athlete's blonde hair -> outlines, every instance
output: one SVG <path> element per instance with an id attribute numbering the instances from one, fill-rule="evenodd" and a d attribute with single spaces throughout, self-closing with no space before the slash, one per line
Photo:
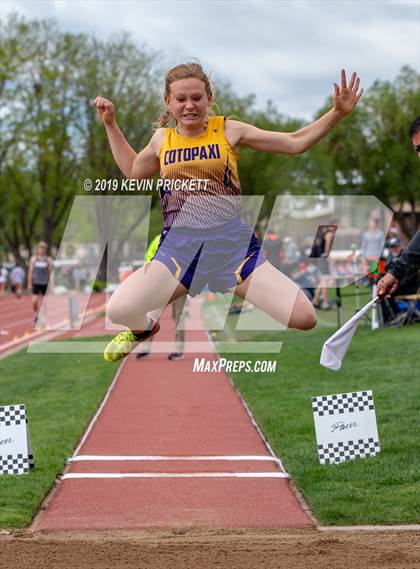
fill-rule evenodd
<path id="1" fill-rule="evenodd" d="M 170 97 L 170 87 L 173 82 L 181 79 L 194 78 L 200 79 L 204 84 L 207 95 L 213 97 L 213 93 L 209 78 L 200 64 L 191 62 L 192 63 L 187 63 L 178 65 L 169 70 L 165 78 L 165 84 L 164 95 Z M 152 125 L 156 128 L 165 127 L 173 118 L 172 113 L 166 109 L 161 112 L 158 118 Z"/>

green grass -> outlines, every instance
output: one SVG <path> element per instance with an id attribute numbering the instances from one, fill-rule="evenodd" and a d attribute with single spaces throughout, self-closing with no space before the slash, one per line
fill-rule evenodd
<path id="1" fill-rule="evenodd" d="M 277 359 L 277 370 L 275 374 L 243 373 L 231 374 L 237 388 L 251 409 L 255 418 L 274 450 L 283 460 L 286 468 L 303 494 L 316 517 L 325 525 L 379 524 L 403 524 L 420 523 L 419 485 L 420 477 L 420 443 L 419 430 L 420 393 L 418 348 L 420 327 L 415 325 L 398 329 L 392 328 L 371 331 L 366 325 L 358 328 L 340 371 L 336 372 L 322 367 L 319 362 L 322 344 L 332 333 L 332 329 L 320 326 L 308 332 L 290 330 L 280 334 L 284 343 L 280 354 L 222 354 L 229 359 L 236 360 Z M 319 465 L 310 397 L 366 389 L 373 389 L 381 451 L 377 457 L 358 459 L 337 465 Z M 258 335 L 258 340 L 273 340 L 277 335 L 270 333 Z"/>
<path id="2" fill-rule="evenodd" d="M 277 370 L 275 374 L 232 373 L 236 386 L 246 400 L 265 435 L 307 500 L 315 516 L 326 525 L 379 524 L 402 524 L 419 523 L 420 438 L 419 431 L 420 392 L 418 346 L 420 327 L 415 325 L 397 329 L 382 329 L 372 332 L 366 324 L 359 325 L 341 370 L 335 373 L 318 365 L 322 344 L 337 326 L 334 311 L 320 314 L 323 322 L 310 332 L 286 331 L 279 334 L 246 332 L 234 335 L 244 340 L 255 339 L 272 341 L 280 338 L 284 343 L 280 354 L 223 354 L 230 359 L 277 359 Z M 97 354 L 30 354 L 22 351 L 1 361 L 0 395 L 2 404 L 25 403 L 37 467 L 26 476 L 0 476 L 0 527 L 22 527 L 28 524 L 74 448 L 112 380 L 117 367 L 106 364 Z M 318 463 L 311 403 L 312 396 L 358 390 L 373 389 L 382 452 L 377 457 L 352 461 L 337 465 L 322 466 Z M 344 320 L 354 312 L 354 301 L 346 298 Z M 235 328 L 236 317 L 229 317 L 231 330 Z M 231 335 L 221 332 L 215 337 L 222 339 Z M 220 306 L 224 300 L 219 299 L 211 305 Z"/>
<path id="3" fill-rule="evenodd" d="M 30 436 L 36 463 L 36 467 L 29 474 L 17 476 L 0 475 L 0 527 L 23 527 L 29 524 L 39 505 L 56 478 L 63 470 L 66 460 L 72 452 L 103 397 L 115 374 L 117 367 L 106 363 L 98 354 L 29 354 L 23 350 L 1 361 L 0 398 L 2 405 L 25 403 L 29 424 Z"/>

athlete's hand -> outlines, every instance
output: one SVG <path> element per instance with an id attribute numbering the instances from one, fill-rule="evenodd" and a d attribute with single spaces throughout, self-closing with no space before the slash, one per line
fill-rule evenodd
<path id="1" fill-rule="evenodd" d="M 353 72 L 349 83 L 347 86 L 346 73 L 343 68 L 341 71 L 341 87 L 336 83 L 334 83 L 334 92 L 333 97 L 334 109 L 344 115 L 350 113 L 363 95 L 364 90 L 362 89 L 358 92 L 360 83 L 360 79 L 355 72 Z"/>
<path id="2" fill-rule="evenodd" d="M 94 101 L 97 111 L 100 120 L 106 125 L 112 125 L 115 121 L 115 117 L 114 104 L 109 100 L 103 97 L 98 96 Z"/>
<path id="3" fill-rule="evenodd" d="M 398 285 L 398 281 L 391 273 L 387 273 L 378 283 L 377 288 L 377 295 L 381 297 L 385 296 L 388 298 L 396 289 Z"/>

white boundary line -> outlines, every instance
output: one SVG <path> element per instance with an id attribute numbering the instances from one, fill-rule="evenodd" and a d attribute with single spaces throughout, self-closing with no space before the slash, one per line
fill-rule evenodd
<path id="1" fill-rule="evenodd" d="M 245 409 L 248 414 L 253 425 L 259 434 L 263 441 L 267 449 L 270 453 L 275 461 L 278 463 L 282 471 L 289 477 L 291 477 L 287 473 L 281 460 L 274 452 L 271 446 L 261 430 L 247 404 L 240 394 L 237 390 L 234 384 L 232 378 L 228 377 L 229 380 L 238 397 L 239 397 Z"/>
<path id="2" fill-rule="evenodd" d="M 279 459 L 274 457 L 265 455 L 259 456 L 254 455 L 250 456 L 243 455 L 231 456 L 160 456 L 135 455 L 121 456 L 99 455 L 77 455 L 69 459 L 69 462 L 92 461 L 269 461 L 279 463 Z"/>
<path id="3" fill-rule="evenodd" d="M 281 460 L 274 452 L 268 441 L 261 430 L 251 412 L 248 406 L 243 398 L 236 388 L 233 382 L 232 378 L 225 373 L 225 374 L 238 398 L 239 398 L 248 415 L 250 419 L 252 424 L 257 431 L 261 438 L 264 444 L 271 456 L 276 462 L 281 470 L 283 474 L 285 474 L 288 479 L 291 476 L 287 473 Z M 208 331 L 206 330 L 207 337 L 209 342 L 213 348 L 216 356 L 219 361 L 220 359 L 219 354 L 215 347 L 214 343 Z"/>
<path id="4" fill-rule="evenodd" d="M 103 409 L 109 398 L 119 377 L 124 366 L 128 358 L 124 358 L 117 371 L 112 382 L 105 395 L 105 396 L 96 413 L 89 424 L 89 425 L 73 454 L 73 457 L 68 460 L 72 460 L 79 452 L 81 447 L 82 447 L 90 433 L 94 425 Z"/>
<path id="5" fill-rule="evenodd" d="M 63 475 L 62 480 L 71 479 L 111 479 L 134 478 L 224 478 L 228 477 L 241 478 L 286 478 L 289 476 L 281 472 L 255 472 L 251 473 L 245 472 L 234 473 L 212 472 L 188 473 L 149 473 L 142 472 L 140 473 L 68 473 Z"/>

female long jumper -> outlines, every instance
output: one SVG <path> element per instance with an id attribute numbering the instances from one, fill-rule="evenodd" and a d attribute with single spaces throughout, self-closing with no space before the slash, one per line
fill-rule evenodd
<path id="1" fill-rule="evenodd" d="M 105 126 L 113 155 L 118 166 L 126 177 L 132 179 L 149 179 L 159 172 L 166 184 L 160 194 L 164 221 L 159 247 L 153 260 L 126 279 L 113 294 L 107 306 L 107 313 L 112 322 L 127 326 L 107 346 L 104 356 L 107 361 L 116 361 L 129 354 L 137 343 L 154 335 L 159 329 L 159 321 L 147 317 L 148 312 L 161 308 L 186 293 L 196 295 L 206 284 L 215 292 L 233 292 L 264 311 L 281 324 L 306 331 L 316 326 L 314 307 L 297 285 L 266 260 L 259 244 L 250 227 L 240 220 L 240 186 L 236 163 L 240 147 L 248 147 L 259 151 L 283 154 L 301 154 L 327 135 L 355 106 L 363 94 L 363 89 L 359 90 L 360 80 L 354 72 L 348 84 L 345 71 L 341 70 L 341 86 L 334 82 L 333 107 L 319 119 L 293 133 L 266 131 L 252 125 L 218 116 L 208 116 L 213 101 L 209 79 L 198 63 L 175 66 L 166 76 L 164 98 L 166 109 L 148 145 L 137 155 L 117 126 L 113 102 L 98 96 L 95 101 L 99 117 Z M 178 190 L 172 190 L 171 181 L 188 180 L 193 187 L 191 192 L 181 183 Z M 174 128 L 165 127 L 171 119 L 176 123 Z"/>

